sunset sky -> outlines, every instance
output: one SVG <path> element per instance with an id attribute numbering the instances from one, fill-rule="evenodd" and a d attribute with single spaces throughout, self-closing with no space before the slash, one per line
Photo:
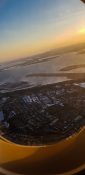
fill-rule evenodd
<path id="1" fill-rule="evenodd" d="M 85 41 L 85 5 L 79 0 L 0 0 L 0 61 L 16 59 L 16 58 L 25 57 L 30 55 L 36 53 L 44 51 L 48 49 L 55 48 L 65 45 Z"/>

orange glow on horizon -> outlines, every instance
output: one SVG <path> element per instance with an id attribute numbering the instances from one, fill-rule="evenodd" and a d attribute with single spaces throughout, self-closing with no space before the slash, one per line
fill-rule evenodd
<path id="1" fill-rule="evenodd" d="M 84 42 L 85 40 L 85 28 L 82 28 L 78 31 L 80 32 L 73 31 L 75 32 L 71 31 L 66 31 L 62 34 L 57 37 L 53 38 L 52 37 L 37 41 L 37 43 L 31 44 L 27 43 L 29 42 L 27 41 L 23 43 L 17 43 L 15 47 L 13 43 L 12 44 L 10 48 L 9 47 L 5 49 L 5 52 L 4 49 L 1 51 L 0 56 L 0 60 L 2 59 L 7 60 L 11 60 L 19 58 L 21 58 L 29 56 L 33 54 L 35 54 L 46 51 L 50 49 L 57 48 L 59 48 L 63 46 L 66 46 L 79 43 L 80 42 Z"/>
<path id="2" fill-rule="evenodd" d="M 83 28 L 82 28 L 77 32 L 80 34 L 85 34 L 85 27 Z"/>

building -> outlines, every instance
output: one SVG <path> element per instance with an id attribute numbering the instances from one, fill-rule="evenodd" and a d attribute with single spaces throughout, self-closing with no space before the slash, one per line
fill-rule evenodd
<path id="1" fill-rule="evenodd" d="M 3 111 L 0 111 L 0 121 L 1 123 L 4 119 L 4 116 Z"/>

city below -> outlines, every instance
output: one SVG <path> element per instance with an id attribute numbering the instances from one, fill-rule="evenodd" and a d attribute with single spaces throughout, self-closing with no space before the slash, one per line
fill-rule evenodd
<path id="1" fill-rule="evenodd" d="M 38 86 L 31 88 L 26 89 L 18 90 L 11 92 L 0 93 L 0 134 L 7 139 L 15 143 L 23 145 L 46 145 L 54 143 L 56 143 L 71 136 L 72 136 L 78 132 L 84 127 L 85 123 L 85 80 L 84 78 L 81 80 L 71 80 L 53 84 Z"/>

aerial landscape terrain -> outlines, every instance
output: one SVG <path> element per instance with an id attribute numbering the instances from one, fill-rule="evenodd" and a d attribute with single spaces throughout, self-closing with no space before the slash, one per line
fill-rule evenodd
<path id="1" fill-rule="evenodd" d="M 9 140 L 18 144 L 27 145 L 39 145 L 55 143 L 61 140 L 73 135 L 81 130 L 85 125 L 85 48 L 85 43 L 82 44 L 65 47 L 61 49 L 57 49 L 53 50 L 28 58 L 23 59 L 16 62 L 8 62 L 0 66 L 0 131 L 1 135 Z"/>

